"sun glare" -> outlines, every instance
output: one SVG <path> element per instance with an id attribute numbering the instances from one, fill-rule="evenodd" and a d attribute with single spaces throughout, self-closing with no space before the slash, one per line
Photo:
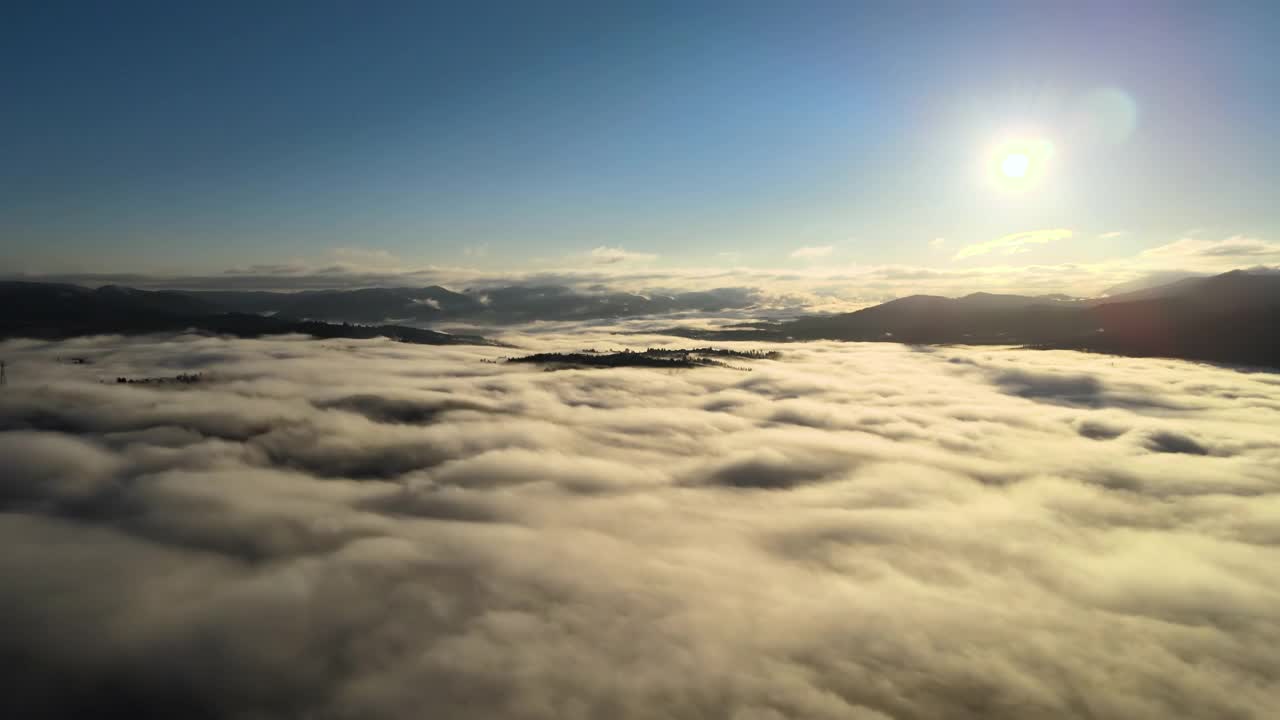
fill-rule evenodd
<path id="1" fill-rule="evenodd" d="M 1001 164 L 1001 169 L 1004 175 L 1011 178 L 1019 178 L 1025 176 L 1030 166 L 1030 159 L 1025 153 L 1011 153 L 1005 157 Z"/>
<path id="2" fill-rule="evenodd" d="M 1053 144 L 1044 138 L 1030 137 L 1021 137 L 1014 139 L 1006 139 L 997 143 L 990 149 L 988 157 L 988 178 L 1000 191 L 1015 192 L 1024 192 L 1032 190 L 1041 185 L 1044 179 L 1054 152 Z"/>

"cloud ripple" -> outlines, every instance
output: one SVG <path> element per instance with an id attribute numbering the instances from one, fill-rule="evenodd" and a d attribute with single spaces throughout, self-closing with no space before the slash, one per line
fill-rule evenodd
<path id="1" fill-rule="evenodd" d="M 1180 362 L 987 348 L 922 351 L 884 343 L 785 345 L 782 361 L 757 361 L 750 373 L 727 369 L 548 372 L 479 362 L 505 352 L 495 348 L 423 348 L 381 341 L 236 340 L 175 337 L 4 343 L 11 384 L 0 394 L 0 666 L 7 680 L 0 707 L 5 717 L 456 718 L 1264 718 L 1280 704 L 1280 582 L 1273 569 L 1280 564 L 1280 379 Z M 600 328 L 508 338 L 537 350 L 618 345 Z M 99 383 L 98 377 L 171 375 L 196 369 L 207 381 L 183 388 Z M 89 356 L 94 365 L 60 365 L 57 356 Z"/>

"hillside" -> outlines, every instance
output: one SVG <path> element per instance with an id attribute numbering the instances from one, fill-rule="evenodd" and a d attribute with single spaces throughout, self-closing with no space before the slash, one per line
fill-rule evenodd
<path id="1" fill-rule="evenodd" d="M 139 334 L 190 330 L 244 337 L 297 333 L 323 338 L 362 338 L 385 337 L 416 344 L 495 344 L 479 336 L 451 334 L 391 324 L 365 325 L 337 324 L 266 316 L 242 312 L 225 312 L 222 306 L 204 297 L 173 291 L 149 291 L 113 286 L 91 289 L 73 285 L 14 282 L 1 282 L 0 301 L 8 310 L 0 319 L 0 338 L 24 337 L 53 339 L 98 334 Z"/>
<path id="2" fill-rule="evenodd" d="M 748 328 L 714 331 L 669 330 L 674 334 L 708 340 L 802 341 L 807 340 L 879 341 L 919 344 L 1015 344 L 1039 347 L 1077 349 L 1128 355 L 1171 357 L 1280 367 L 1280 274 L 1234 271 L 1217 276 L 1187 279 L 1110 298 L 1080 301 L 1054 296 L 1021 296 L 978 293 L 960 298 L 918 295 L 901 298 L 852 313 L 804 317 L 788 322 L 761 324 Z"/>

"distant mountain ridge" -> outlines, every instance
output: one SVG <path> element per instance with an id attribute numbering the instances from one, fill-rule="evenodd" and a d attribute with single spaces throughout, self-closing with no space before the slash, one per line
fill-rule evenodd
<path id="1" fill-rule="evenodd" d="M 7 310 L 0 317 L 0 338 L 21 337 L 55 339 L 95 334 L 136 334 L 192 330 L 245 337 L 297 333 L 324 338 L 361 338 L 384 337 L 415 344 L 496 344 L 480 336 L 451 334 L 397 325 L 351 325 L 289 319 L 242 312 L 226 312 L 226 306 L 192 294 L 175 291 L 153 291 L 114 286 L 92 289 L 74 285 L 21 282 L 0 282 L 0 301 Z"/>
<path id="2" fill-rule="evenodd" d="M 1165 271 L 1151 273 L 1135 279 L 1106 288 L 1098 295 L 1099 299 L 1129 294 L 1138 291 L 1172 284 L 1178 281 L 1190 278 L 1201 278 L 1208 277 L 1212 273 L 1198 273 L 1183 271 Z"/>
<path id="3" fill-rule="evenodd" d="M 1111 297 L 1078 300 L 1059 296 L 1025 296 L 976 293 L 959 298 L 922 295 L 909 296 L 851 313 L 803 317 L 788 322 L 760 323 L 738 329 L 707 331 L 673 328 L 670 333 L 703 340 L 801 341 L 810 340 L 884 341 L 920 344 L 1012 344 L 1048 348 L 1078 349 L 1124 355 L 1157 356 L 1280 367 L 1280 274 L 1233 271 L 1216 276 L 1188 278 Z"/>
<path id="4" fill-rule="evenodd" d="M 192 329 L 246 336 L 297 332 L 323 337 L 391 337 L 413 343 L 492 343 L 483 337 L 454 335 L 400 324 L 457 321 L 500 324 L 544 320 L 593 320 L 696 310 L 706 312 L 749 309 L 759 301 L 756 291 L 734 288 L 666 295 L 617 292 L 586 293 L 559 286 L 512 287 L 456 292 L 439 286 L 288 293 L 267 292 L 140 290 L 111 284 L 97 289 L 67 284 L 0 281 L 0 300 L 9 311 L 0 318 L 0 337 L 64 337 L 100 333 L 140 333 Z M 1076 298 L 1060 295 L 1023 296 L 977 292 L 957 298 L 928 295 L 912 295 L 850 313 L 804 316 L 788 321 L 757 320 L 718 330 L 668 329 L 669 334 L 705 340 L 794 341 L 813 340 L 884 341 L 918 344 L 1004 344 L 1086 350 L 1128 355 L 1159 356 L 1280 367 L 1280 273 L 1238 270 L 1214 276 L 1188 278 L 1100 298 Z"/>
<path id="5" fill-rule="evenodd" d="M 456 336 L 419 328 L 449 322 L 463 322 L 474 325 L 496 325 L 543 321 L 582 321 L 690 311 L 711 312 L 749 308 L 759 302 L 758 292 L 738 287 L 670 294 L 640 294 L 614 291 L 582 292 L 561 285 L 514 286 L 456 292 L 443 287 L 382 287 L 348 290 L 322 290 L 302 292 L 143 290 L 114 285 L 91 288 L 72 284 L 5 281 L 0 282 L 0 297 L 14 312 L 0 320 L 0 336 L 64 337 L 87 333 L 160 331 L 182 326 L 200 327 L 215 322 L 224 331 L 235 328 L 245 333 L 290 332 L 302 322 L 315 331 L 324 323 L 348 323 L 389 328 L 383 334 L 418 337 L 420 343 L 434 337 L 443 343 Z"/>
<path id="6" fill-rule="evenodd" d="M 465 322 L 475 324 L 508 324 L 538 321 L 570 321 L 604 319 L 692 311 L 711 312 L 749 308 L 759 302 L 758 292 L 742 288 L 727 288 L 669 294 L 642 294 L 614 291 L 582 292 L 560 285 L 539 285 L 453 291 L 440 286 L 413 287 L 383 287 L 362 289 L 286 292 L 187 291 L 185 295 L 231 311 L 273 315 L 287 318 L 368 323 L 399 322 L 426 324 L 445 322 Z"/>

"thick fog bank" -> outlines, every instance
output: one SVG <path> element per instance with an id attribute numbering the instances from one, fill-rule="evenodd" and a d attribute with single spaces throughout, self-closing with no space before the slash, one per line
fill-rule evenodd
<path id="1" fill-rule="evenodd" d="M 0 343 L 9 383 L 0 389 L 0 697 L 4 717 L 433 718 L 1271 718 L 1280 699 L 1280 376 L 1177 362 L 1058 352 L 823 343 L 781 345 L 782 359 L 737 362 L 748 368 L 559 370 L 485 363 L 510 352 L 620 348 L 623 338 L 599 328 L 507 337 L 523 349 L 412 346 L 385 341 L 239 340 L 186 337 Z M 684 340 L 628 336 L 633 347 Z M 193 376 L 197 382 L 116 382 Z"/>

